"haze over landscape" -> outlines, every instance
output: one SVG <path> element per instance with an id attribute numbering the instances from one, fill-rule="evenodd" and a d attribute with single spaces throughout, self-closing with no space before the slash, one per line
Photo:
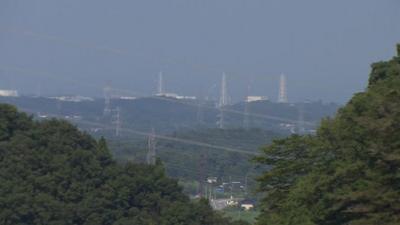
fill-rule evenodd
<path id="1" fill-rule="evenodd" d="M 0 0 L 0 225 L 400 225 L 400 2 L 396 0 L 320 1 L 256 0 Z"/>
<path id="2" fill-rule="evenodd" d="M 159 70 L 164 72 L 166 90 L 180 94 L 202 96 L 214 84 L 219 83 L 223 72 L 228 74 L 229 93 L 234 101 L 242 100 L 250 83 L 253 95 L 265 95 L 276 100 L 278 91 L 278 77 L 282 72 L 288 76 L 288 94 L 291 101 L 316 100 L 344 103 L 356 92 L 363 90 L 368 78 L 369 66 L 372 62 L 388 58 L 394 54 L 393 46 L 398 40 L 400 28 L 396 23 L 400 18 L 399 0 L 378 1 L 374 0 L 352 1 L 320 1 L 316 0 L 296 1 L 261 0 L 247 1 L 238 0 L 200 1 L 162 0 L 115 1 L 111 5 L 110 1 L 49 0 L 2 0 L 0 4 L 0 89 L 17 89 L 23 94 L 36 94 L 40 88 L 42 95 L 76 94 L 94 96 L 102 96 L 102 87 L 109 81 L 112 86 L 152 95 L 156 88 L 156 80 Z M 216 98 L 219 93 L 215 88 L 210 94 Z"/>

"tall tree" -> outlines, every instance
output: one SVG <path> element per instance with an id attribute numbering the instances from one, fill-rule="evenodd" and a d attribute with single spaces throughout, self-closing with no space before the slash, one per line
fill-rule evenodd
<path id="1" fill-rule="evenodd" d="M 266 195 L 262 204 L 263 212 L 259 219 L 259 224 L 288 225 L 310 225 L 314 224 L 331 225 L 389 225 L 400 224 L 400 93 L 400 51 L 398 56 L 388 61 L 373 64 L 368 86 L 365 92 L 356 94 L 345 107 L 339 110 L 335 118 L 323 120 L 315 136 L 300 137 L 296 136 L 274 142 L 271 146 L 264 149 L 264 154 L 256 160 L 261 163 L 271 165 L 272 169 L 259 178 L 260 188 Z"/>

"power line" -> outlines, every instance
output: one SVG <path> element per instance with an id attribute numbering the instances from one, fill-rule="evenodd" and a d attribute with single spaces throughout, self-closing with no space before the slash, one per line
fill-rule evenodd
<path id="1" fill-rule="evenodd" d="M 260 155 L 257 153 L 233 148 L 222 146 L 210 144 L 198 141 L 191 140 L 173 137 L 162 135 L 154 134 L 154 137 L 157 139 L 167 140 L 192 145 L 203 147 L 231 152 L 244 154 L 251 155 Z M 83 120 L 78 120 L 80 121 L 74 121 L 79 124 L 83 124 L 93 126 L 97 126 L 102 128 L 105 129 L 115 130 L 115 127 L 106 125 L 100 123 Z M 137 130 L 126 128 L 120 128 L 119 131 L 122 132 L 138 135 L 147 137 L 153 133 L 151 133 Z M 47 114 L 52 117 L 64 119 L 64 115 L 51 114 Z M 19 108 L 27 112 L 32 112 L 32 110 L 27 109 L 23 108 Z"/>
<path id="2" fill-rule="evenodd" d="M 238 153 L 252 155 L 258 155 L 258 153 L 251 152 L 249 151 L 241 150 L 233 148 L 215 145 L 202 142 L 184 139 L 167 136 L 161 135 L 155 135 L 156 139 L 160 139 L 172 141 L 198 146 L 221 150 Z M 140 135 L 145 136 L 149 135 L 149 133 L 141 131 L 134 130 L 132 129 L 123 128 L 120 130 L 129 133 L 136 134 Z"/>
<path id="3" fill-rule="evenodd" d="M 176 99 L 159 96 L 147 96 L 130 90 L 122 89 L 115 89 L 115 88 L 112 90 L 120 91 L 138 96 L 146 98 L 156 99 L 164 101 L 172 102 L 190 106 L 199 108 L 198 104 L 187 102 L 189 101 L 183 101 Z M 271 120 L 283 122 L 297 123 L 298 121 L 293 119 L 283 118 L 285 117 L 273 116 L 271 115 L 249 112 L 246 114 L 250 117 L 255 117 L 261 119 Z M 217 108 L 209 106 L 203 104 L 202 107 L 204 109 L 219 110 L 221 117 L 223 113 L 229 113 L 241 115 L 245 115 L 245 113 L 241 111 L 227 108 L 228 107 L 217 107 Z M 312 126 L 316 125 L 314 122 L 304 121 L 304 123 L 309 125 Z M 221 121 L 221 119 L 218 120 Z"/>
<path id="4" fill-rule="evenodd" d="M 82 49 L 89 49 L 115 55 L 126 56 L 130 55 L 125 51 L 121 49 L 107 47 L 103 46 L 93 45 L 94 44 L 78 41 L 72 41 L 58 36 L 40 33 L 35 32 L 30 30 L 22 30 L 14 28 L 10 29 L 4 28 L 5 27 L 0 27 L 0 32 L 7 33 L 19 34 L 25 36 L 43 40 L 47 41 L 58 42 L 62 44 L 67 46 L 76 47 Z"/>
<path id="5" fill-rule="evenodd" d="M 0 27 L 0 32 L 5 33 L 17 34 L 38 39 L 39 40 L 47 41 L 52 42 L 57 42 L 63 45 L 76 48 L 93 50 L 99 52 L 105 53 L 116 56 L 126 57 L 130 59 L 135 55 L 139 56 L 143 55 L 138 52 L 139 51 L 134 52 L 135 54 L 131 51 L 127 51 L 126 49 L 104 46 L 97 45 L 83 41 L 78 41 L 67 39 L 66 38 L 54 35 L 36 32 L 31 30 L 22 29 L 14 28 L 16 27 L 10 28 Z M 189 66 L 195 70 L 199 71 L 200 69 L 204 71 L 210 71 L 218 73 L 222 70 L 215 66 L 196 64 L 192 64 L 194 63 L 189 64 L 184 60 L 174 60 L 168 59 L 161 62 L 162 63 L 166 63 L 178 65 L 185 65 Z M 231 75 L 235 74 L 237 75 L 241 73 L 233 71 L 228 71 Z"/>
<path id="6" fill-rule="evenodd" d="M 51 73 L 45 72 L 33 71 L 17 67 L 5 67 L 0 64 L 0 69 L 13 71 L 25 73 L 30 72 L 30 73 L 47 77 L 54 79 L 57 79 L 69 82 L 78 85 L 96 88 L 102 88 L 101 86 L 92 84 L 83 84 L 79 82 L 73 80 L 67 79 L 66 80 L 64 75 L 63 78 L 52 76 Z M 187 101 L 182 101 L 178 99 L 168 98 L 160 96 L 150 96 L 136 92 L 131 90 L 123 89 L 112 88 L 111 90 L 132 94 L 136 96 L 149 98 L 172 102 L 186 105 L 196 107 L 198 107 L 198 104 L 191 103 Z M 249 116 L 257 118 L 276 121 L 285 122 L 296 124 L 299 121 L 295 120 L 282 117 L 263 114 L 255 113 L 248 113 Z M 244 115 L 244 112 L 237 110 L 229 109 L 225 107 L 219 107 L 217 108 L 205 105 L 202 107 L 205 109 L 219 110 L 220 114 L 225 113 L 229 113 L 241 115 Z M 317 124 L 313 122 L 305 121 L 304 122 L 305 125 L 314 126 Z"/>

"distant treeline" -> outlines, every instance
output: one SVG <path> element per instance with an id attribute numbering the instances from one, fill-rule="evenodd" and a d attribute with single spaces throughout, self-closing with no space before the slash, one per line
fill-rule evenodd
<path id="1" fill-rule="evenodd" d="M 183 129 L 206 128 L 216 128 L 219 118 L 220 113 L 216 107 L 214 102 L 209 101 L 205 102 L 190 100 L 178 100 L 159 97 L 140 98 L 134 100 L 112 99 L 110 106 L 111 111 L 109 115 L 104 115 L 104 99 L 94 99 L 94 101 L 74 102 L 62 101 L 54 99 L 35 97 L 20 97 L 16 98 L 6 97 L 0 97 L 0 102 L 12 104 L 27 112 L 44 115 L 48 114 L 66 116 L 78 116 L 82 119 L 110 125 L 115 117 L 115 108 L 120 107 L 120 116 L 123 127 L 146 131 L 153 128 L 162 133 L 169 133 Z M 252 102 L 247 105 L 249 114 L 247 122 L 245 124 L 245 103 L 240 103 L 225 107 L 224 119 L 226 128 L 259 128 L 284 133 L 290 133 L 289 129 L 282 129 L 281 123 L 296 124 L 301 116 L 307 123 L 305 125 L 307 129 L 315 129 L 321 118 L 334 115 L 339 107 L 337 104 L 325 104 L 321 102 L 316 102 L 289 104 L 283 104 L 266 101 Z"/>

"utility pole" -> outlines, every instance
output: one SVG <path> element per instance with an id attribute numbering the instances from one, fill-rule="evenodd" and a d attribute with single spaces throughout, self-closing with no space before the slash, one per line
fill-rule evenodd
<path id="1" fill-rule="evenodd" d="M 115 125 L 115 136 L 117 137 L 121 136 L 120 135 L 121 124 L 120 107 L 118 107 L 114 110 L 115 114 L 113 116 L 113 122 Z"/>
<path id="2" fill-rule="evenodd" d="M 151 165 L 155 165 L 156 161 L 156 137 L 154 129 L 151 130 L 153 131 L 149 134 L 148 139 L 148 147 L 147 160 L 147 164 Z"/>
<path id="3" fill-rule="evenodd" d="M 245 177 L 245 195 L 247 198 L 248 192 L 248 172 Z"/>
<path id="4" fill-rule="evenodd" d="M 233 177 L 229 176 L 230 190 L 231 199 L 233 199 L 233 187 L 232 178 Z"/>

